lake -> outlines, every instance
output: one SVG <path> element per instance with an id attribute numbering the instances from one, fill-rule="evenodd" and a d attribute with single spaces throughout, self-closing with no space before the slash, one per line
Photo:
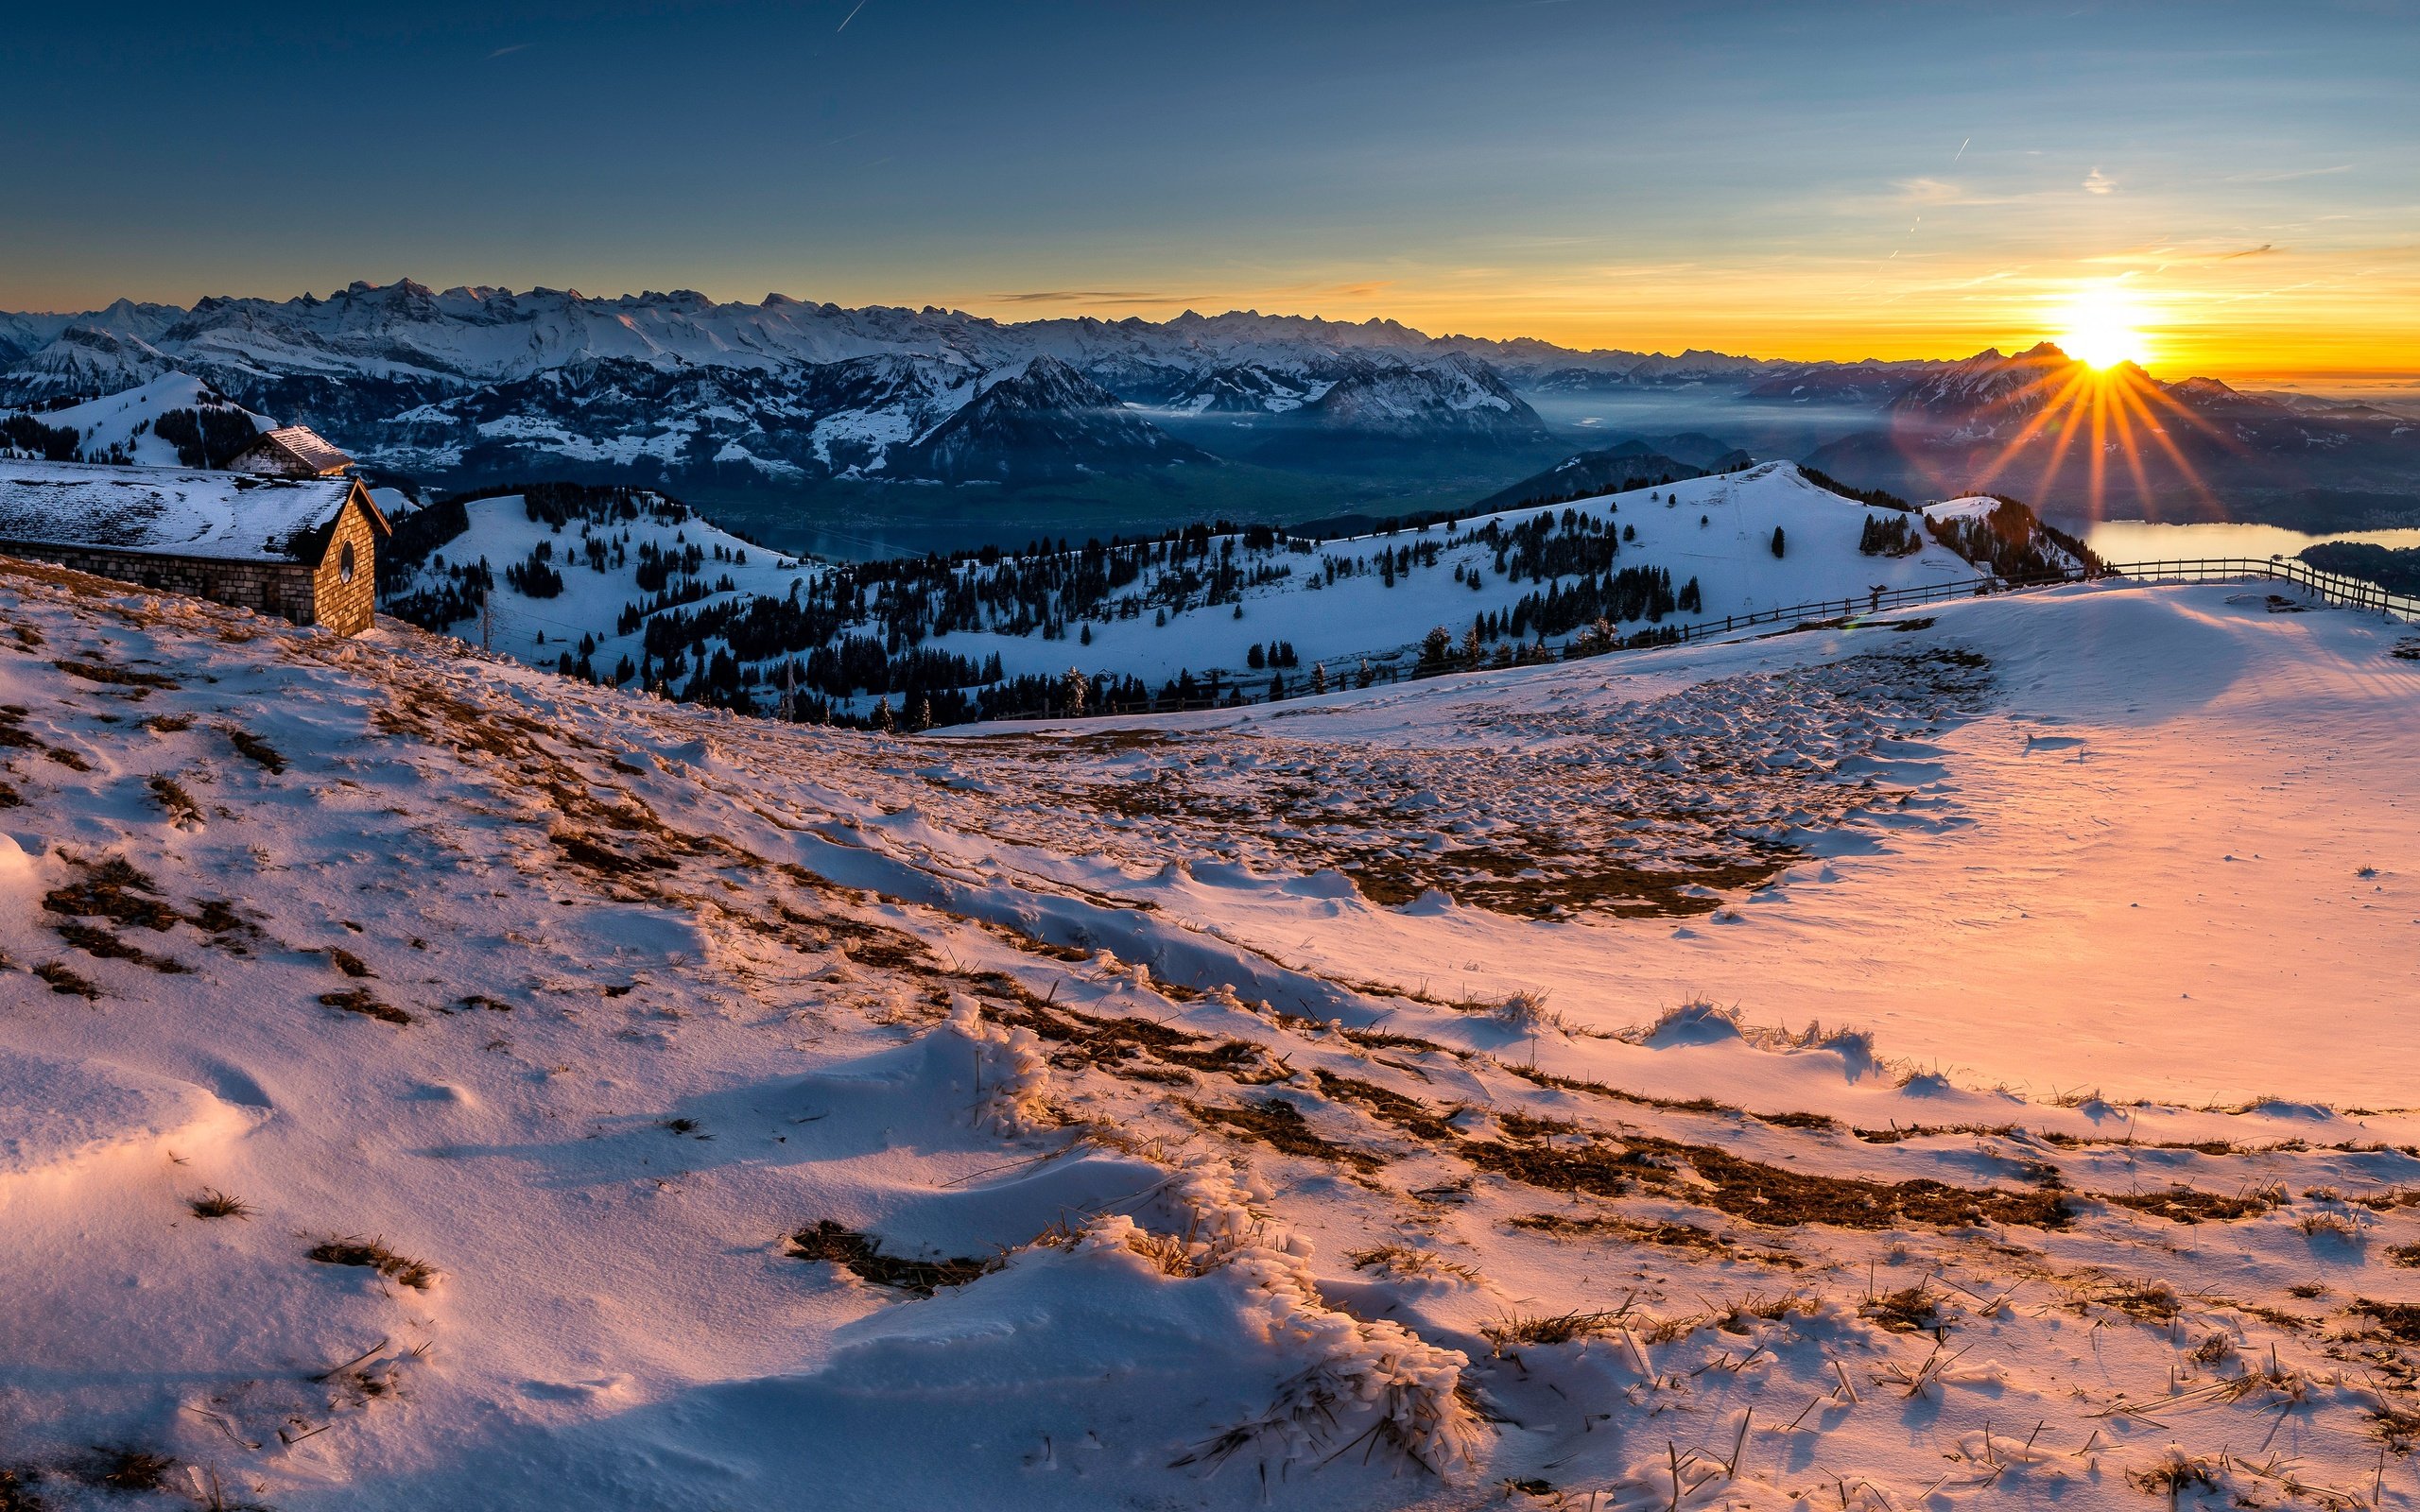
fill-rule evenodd
<path id="1" fill-rule="evenodd" d="M 2054 517 L 2054 522 L 2082 535 L 2086 544 L 2105 560 L 2118 562 L 2228 558 L 2265 558 L 2273 556 L 2293 557 L 2307 547 L 2325 542 L 2361 542 L 2394 548 L 2420 548 L 2420 528 L 2400 528 L 2316 535 L 2268 524 L 2240 523 L 2158 524 L 2140 521 L 2102 521 L 2083 527 Z"/>

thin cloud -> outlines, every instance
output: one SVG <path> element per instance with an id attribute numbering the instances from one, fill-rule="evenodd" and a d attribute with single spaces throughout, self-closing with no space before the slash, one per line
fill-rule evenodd
<path id="1" fill-rule="evenodd" d="M 1185 302 L 1185 297 L 1156 291 L 1113 290 L 1039 290 L 995 293 L 987 297 L 991 301 L 1014 304 L 1080 303 L 1116 305 L 1149 305 Z"/>
<path id="2" fill-rule="evenodd" d="M 532 44 L 525 43 L 517 43 L 501 47 L 487 55 L 486 60 L 492 60 L 525 50 Z"/>
<path id="3" fill-rule="evenodd" d="M 1893 181 L 1894 185 L 1907 199 L 1925 204 L 1943 204 L 1960 202 L 1963 194 L 1957 184 L 1934 179 L 1920 178 Z"/>
<path id="4" fill-rule="evenodd" d="M 2081 186 L 2087 193 L 2099 196 L 2104 196 L 2114 193 L 2117 188 L 2117 182 L 2102 173 L 2099 166 L 2094 166 Z"/>
<path id="5" fill-rule="evenodd" d="M 2265 243 L 2257 247 L 2222 254 L 2218 260 L 2228 261 L 2274 254 L 2277 250 L 2273 244 Z"/>
<path id="6" fill-rule="evenodd" d="M 2221 178 L 2221 182 L 2280 182 L 2313 177 L 2348 173 L 2355 167 L 2351 163 L 2325 167 L 2237 174 Z"/>

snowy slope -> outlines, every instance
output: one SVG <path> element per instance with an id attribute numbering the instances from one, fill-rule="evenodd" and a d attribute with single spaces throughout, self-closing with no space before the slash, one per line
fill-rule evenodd
<path id="1" fill-rule="evenodd" d="M 755 596 L 786 600 L 795 582 L 812 581 L 821 566 L 750 544 L 679 506 L 646 495 L 654 507 L 608 525 L 582 521 L 563 527 L 533 515 L 518 493 L 470 501 L 471 530 L 436 547 L 415 574 L 387 595 L 441 588 L 483 559 L 496 576 L 484 632 L 475 610 L 434 627 L 476 644 L 485 636 L 489 648 L 535 665 L 555 666 L 565 646 L 592 635 L 598 645 L 593 658 L 609 669 L 622 656 L 637 659 L 643 638 L 641 630 L 621 631 L 616 625 L 626 609 L 651 600 L 636 579 L 645 550 L 679 555 L 693 544 L 705 554 L 700 586 L 731 582 L 683 607 L 690 610 Z M 533 597 L 502 577 L 508 564 L 525 561 L 543 544 L 561 572 L 562 589 L 555 596 Z M 591 540 L 618 545 L 622 562 L 600 569 L 585 565 L 584 545 Z"/>
<path id="2" fill-rule="evenodd" d="M 548 679 L 397 627 L 353 643 L 43 569 L 0 566 L 1 830 L 0 1144 L 0 1382 L 9 1493 L 58 1506 L 631 1508 L 1573 1505 L 2144 1507 L 2180 1477 L 2191 1504 L 2408 1502 L 2413 1371 L 2418 1115 L 2395 1108 L 2418 1053 L 2409 836 L 2420 670 L 2376 620 L 2270 610 L 2265 593 L 2101 587 L 1946 605 L 1848 628 L 1458 678 L 1267 709 L 942 741 L 788 730 Z"/>
<path id="3" fill-rule="evenodd" d="M 83 454 L 95 459 L 118 454 L 136 466 L 174 468 L 181 464 L 176 447 L 151 431 L 159 416 L 173 410 L 225 406 L 225 401 L 208 384 L 182 371 L 171 371 L 141 384 L 70 406 L 41 412 L 35 418 L 48 426 L 73 428 L 81 434 Z M 266 432 L 274 423 L 264 416 L 251 415 L 255 428 Z"/>
<path id="4" fill-rule="evenodd" d="M 1517 555 L 1497 560 L 1505 535 L 1546 516 L 1559 538 L 1612 533 L 1620 539 L 1605 571 L 1662 569 L 1675 592 L 1696 582 L 1701 606 L 1620 621 L 1622 634 L 1766 611 L 1784 605 L 1865 596 L 1871 589 L 1971 579 L 1977 569 L 1934 542 L 1905 558 L 1865 557 L 1857 549 L 1869 508 L 1815 487 L 1789 464 L 1766 464 L 1744 472 L 1629 490 L 1542 510 L 1533 507 L 1478 515 L 1447 526 L 1309 543 L 1213 537 L 1204 549 L 1246 578 L 1229 593 L 1182 590 L 1204 559 L 1156 560 L 1093 605 L 1020 624 L 1005 608 L 978 627 L 934 633 L 923 645 L 985 664 L 996 655 L 1007 677 L 1057 677 L 1073 665 L 1094 679 L 1136 679 L 1154 690 L 1184 673 L 1218 677 L 1263 696 L 1273 672 L 1250 665 L 1253 647 L 1282 641 L 1294 646 L 1298 664 L 1282 675 L 1296 692 L 1318 665 L 1331 678 L 1357 676 L 1362 665 L 1409 673 L 1425 636 L 1441 626 L 1458 642 L 1481 615 L 1508 620 L 1525 598 L 1576 590 L 1584 575 L 1575 571 L 1520 577 Z M 595 636 L 598 672 L 640 660 L 644 629 L 618 629 L 623 607 L 645 600 L 627 569 L 569 574 L 567 597 L 535 602 L 500 581 L 492 599 L 511 633 L 495 636 L 494 647 L 539 665 L 556 665 L 566 639 Z M 485 558 L 497 572 L 536 544 L 519 499 L 510 496 L 473 503 L 470 533 L 442 549 L 450 565 Z M 829 638 L 880 633 L 886 595 L 897 591 L 880 564 L 856 568 L 874 582 L 864 611 L 840 621 Z M 778 566 L 755 577 L 734 575 L 738 590 L 786 597 L 793 572 Z M 1011 558 L 1003 566 L 962 561 L 953 576 L 972 583 L 1031 568 Z M 1491 657 L 1537 642 L 1534 628 L 1516 636 L 1506 626 L 1482 637 Z M 802 639 L 750 663 L 763 675 L 818 644 Z M 1393 576 L 1379 570 L 1379 558 L 1434 547 Z M 694 523 L 688 537 L 737 551 L 741 542 Z M 1587 631 L 1585 619 L 1546 634 L 1554 648 Z M 852 706 L 864 713 L 882 690 L 867 688 Z M 411 581 L 425 588 L 442 575 L 430 567 Z M 463 635 L 468 615 L 438 627 Z M 1771 550 L 1775 529 L 1785 533 L 1785 556 Z"/>

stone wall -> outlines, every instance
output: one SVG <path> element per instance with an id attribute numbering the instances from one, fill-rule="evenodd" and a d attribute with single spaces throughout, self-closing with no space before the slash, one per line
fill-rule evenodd
<path id="1" fill-rule="evenodd" d="M 316 623 L 314 569 L 302 563 L 245 559 L 224 559 L 123 552 L 93 547 L 61 547 L 0 540 L 0 553 L 136 584 L 147 590 L 200 597 L 281 617 L 302 626 Z M 354 633 L 369 624 L 365 609 L 351 628 L 339 627 L 339 633 Z M 353 588 L 370 576 L 361 570 Z M 359 511 L 348 509 L 345 516 L 357 520 Z M 331 582 L 337 576 L 333 565 L 326 569 Z M 368 555 L 356 547 L 366 565 Z"/>

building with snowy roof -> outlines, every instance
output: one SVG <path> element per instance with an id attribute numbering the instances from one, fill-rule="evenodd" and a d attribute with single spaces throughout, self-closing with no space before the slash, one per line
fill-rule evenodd
<path id="1" fill-rule="evenodd" d="M 269 475 L 291 477 L 330 477 L 342 474 L 354 466 L 353 459 L 308 427 L 297 424 L 277 427 L 263 434 L 258 441 L 228 462 L 229 470 Z"/>
<path id="2" fill-rule="evenodd" d="M 276 477 L 242 472 L 0 459 L 0 554 L 48 562 L 159 590 L 201 597 L 352 635 L 371 627 L 374 609 L 377 551 L 391 528 L 359 479 L 342 476 Z"/>

